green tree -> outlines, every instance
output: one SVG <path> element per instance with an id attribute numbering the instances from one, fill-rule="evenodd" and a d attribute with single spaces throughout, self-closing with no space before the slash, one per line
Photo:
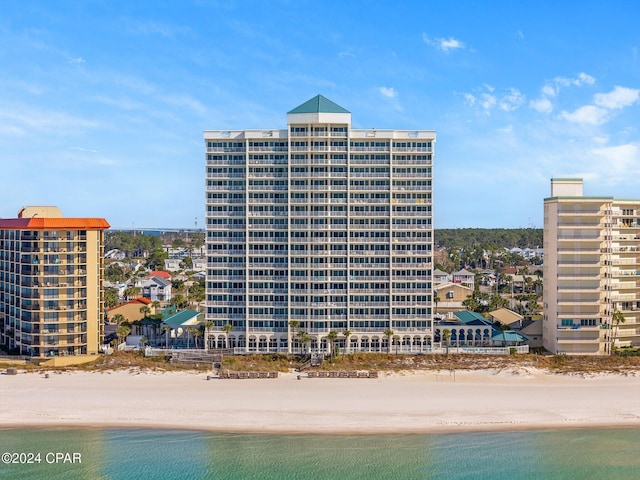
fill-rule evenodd
<path id="1" fill-rule="evenodd" d="M 327 339 L 330 343 L 331 347 L 330 354 L 330 358 L 332 364 L 333 362 L 334 355 L 335 349 L 335 343 L 337 339 L 338 335 L 337 331 L 332 330 L 327 334 Z"/>
<path id="2" fill-rule="evenodd" d="M 168 349 L 169 347 L 168 343 L 169 343 L 170 332 L 172 328 L 168 325 L 164 325 L 163 324 L 162 329 L 165 333 L 165 339 L 166 347 L 164 348 Z"/>
<path id="3" fill-rule="evenodd" d="M 110 308 L 115 306 L 118 305 L 118 289 L 113 287 L 106 287 L 104 290 L 105 307 Z"/>
<path id="4" fill-rule="evenodd" d="M 105 280 L 115 283 L 122 283 L 127 280 L 128 276 L 124 268 L 120 265 L 116 263 L 112 263 L 105 268 L 104 272 L 104 276 Z"/>
<path id="5" fill-rule="evenodd" d="M 185 283 L 183 280 L 179 279 L 173 279 L 172 281 L 171 279 L 172 292 L 176 293 L 181 292 L 183 292 L 185 287 Z"/>
<path id="6" fill-rule="evenodd" d="M 300 322 L 296 320 L 291 320 L 292 321 L 289 321 L 290 332 L 291 330 L 289 346 L 291 352 L 293 352 L 292 347 L 293 342 L 293 338 L 295 338 L 296 334 L 296 330 L 300 327 Z"/>
<path id="7" fill-rule="evenodd" d="M 181 294 L 175 294 L 177 295 L 173 295 L 171 299 L 170 304 L 175 306 L 179 310 L 187 308 L 189 304 L 188 300 Z"/>
<path id="8" fill-rule="evenodd" d="M 205 286 L 198 282 L 196 282 L 189 288 L 187 297 L 189 301 L 199 304 L 204 301 L 205 297 Z"/>
<path id="9" fill-rule="evenodd" d="M 440 298 L 437 293 L 436 293 L 433 298 L 434 306 L 434 316 L 437 316 L 438 303 L 439 303 L 441 299 Z"/>
<path id="10" fill-rule="evenodd" d="M 210 321 L 206 321 L 204 324 L 203 329 L 205 349 L 207 352 L 209 349 L 209 338 L 211 330 L 214 326 L 214 322 Z"/>
<path id="11" fill-rule="evenodd" d="M 145 305 L 141 307 L 140 308 L 139 310 L 142 315 L 143 313 L 143 318 L 145 318 L 145 319 L 150 315 L 151 311 L 151 309 L 147 306 Z"/>
<path id="12" fill-rule="evenodd" d="M 225 333 L 226 341 L 225 345 L 228 350 L 230 348 L 229 341 L 229 335 L 232 330 L 233 332 L 233 326 L 231 323 L 227 323 L 222 326 L 222 331 Z"/>
<path id="13" fill-rule="evenodd" d="M 388 351 L 387 353 L 389 354 L 391 350 L 391 340 L 394 334 L 394 332 L 392 329 L 388 328 L 383 332 L 383 333 L 386 338 L 387 336 L 387 343 Z"/>
<path id="14" fill-rule="evenodd" d="M 124 316 L 124 315 L 117 313 L 119 314 L 115 314 L 112 318 L 111 321 L 116 324 L 119 325 L 126 321 L 126 319 Z"/>
<path id="15" fill-rule="evenodd" d="M 449 345 L 451 336 L 451 332 L 452 331 L 444 329 L 446 330 L 443 330 L 441 336 L 442 336 L 442 340 L 445 344 L 446 351 L 446 355 L 448 355 L 449 351 Z"/>
<path id="16" fill-rule="evenodd" d="M 124 342 L 131 331 L 131 328 L 123 325 L 123 326 L 118 327 L 116 330 L 116 335 L 118 336 L 119 342 L 120 343 Z"/>
<path id="17" fill-rule="evenodd" d="M 153 310 L 154 314 L 158 314 L 159 309 L 161 308 L 161 303 L 158 301 L 156 300 L 152 302 L 151 306 Z"/>
<path id="18" fill-rule="evenodd" d="M 625 323 L 626 321 L 624 314 L 616 308 L 613 313 L 612 318 L 612 322 L 614 326 L 611 344 L 611 353 L 613 353 L 616 347 L 616 343 L 618 339 L 619 331 L 619 325 Z"/>
<path id="19" fill-rule="evenodd" d="M 141 289 L 140 287 L 130 286 L 131 287 L 127 287 L 124 291 L 124 295 L 126 299 L 126 300 L 130 300 L 134 298 L 138 298 L 139 297 L 141 293 Z"/>
<path id="20" fill-rule="evenodd" d="M 299 340 L 303 347 L 304 352 L 302 353 L 308 353 L 307 350 L 306 346 L 311 343 L 311 338 L 304 330 L 300 330 L 297 335 Z"/>
<path id="21" fill-rule="evenodd" d="M 198 348 L 198 337 L 202 336 L 204 327 L 203 325 L 198 326 L 200 327 L 196 327 L 192 328 L 192 333 L 194 337 L 195 348 Z"/>
<path id="22" fill-rule="evenodd" d="M 352 333 L 351 331 L 347 329 L 343 333 L 344 338 L 345 336 L 345 349 L 348 353 L 350 347 L 349 338 L 350 337 Z M 344 358 L 344 354 L 343 352 L 343 356 Z"/>
<path id="23" fill-rule="evenodd" d="M 193 261 L 192 257 L 188 256 L 185 256 L 180 263 L 180 267 L 187 270 L 191 270 L 193 267 Z"/>
<path id="24" fill-rule="evenodd" d="M 146 267 L 152 270 L 156 270 L 164 268 L 164 260 L 168 259 L 168 254 L 162 247 L 153 249 L 147 258 Z"/>

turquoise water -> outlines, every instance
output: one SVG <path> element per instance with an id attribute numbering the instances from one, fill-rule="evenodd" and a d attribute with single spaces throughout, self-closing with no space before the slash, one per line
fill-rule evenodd
<path id="1" fill-rule="evenodd" d="M 5 464 L 6 454 L 0 467 L 0 479 L 128 479 L 368 479 L 573 479 L 636 479 L 640 477 L 640 429 L 569 430 L 532 432 L 468 433 L 440 435 L 320 436 L 239 435 L 198 432 L 125 429 L 92 430 L 46 429 L 2 429 L 0 433 L 0 454 L 13 452 L 16 463 Z"/>

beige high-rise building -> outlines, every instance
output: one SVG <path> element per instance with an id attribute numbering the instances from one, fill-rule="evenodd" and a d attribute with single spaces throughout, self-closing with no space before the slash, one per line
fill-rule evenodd
<path id="1" fill-rule="evenodd" d="M 434 131 L 408 130 L 352 129 L 350 111 L 319 95 L 288 112 L 286 129 L 204 131 L 207 156 L 207 320 L 214 324 L 210 337 L 211 347 L 229 347 L 258 352 L 328 350 L 330 331 L 339 333 L 337 343 L 351 351 L 385 351 L 391 330 L 397 351 L 424 351 L 430 349 L 432 334 L 432 165 L 436 136 Z M 233 329 L 227 333 L 221 329 L 229 323 Z M 308 337 L 299 338 L 302 330 Z"/>
<path id="2" fill-rule="evenodd" d="M 610 354 L 612 347 L 640 346 L 640 199 L 616 199 L 612 197 L 584 197 L 582 179 L 560 178 L 551 180 L 551 196 L 544 200 L 544 304 L 543 335 L 544 347 L 554 353 L 593 355 Z"/>
<path id="3" fill-rule="evenodd" d="M 57 207 L 38 207 L 24 207 L 15 219 L 0 219 L 0 344 L 11 352 L 37 357 L 89 354 L 97 353 L 103 336 L 102 330 L 104 309 L 103 292 L 103 235 L 109 224 L 103 218 L 65 218 Z"/>

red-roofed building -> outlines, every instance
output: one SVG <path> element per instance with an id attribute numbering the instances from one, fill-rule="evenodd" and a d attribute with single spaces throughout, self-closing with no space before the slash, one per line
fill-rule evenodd
<path id="1" fill-rule="evenodd" d="M 142 297 L 136 298 L 107 309 L 107 318 L 110 323 L 112 321 L 114 316 L 118 314 L 123 315 L 126 321 L 131 322 L 143 318 L 144 316 L 140 311 L 141 308 L 145 306 L 151 308 L 151 314 L 155 313 L 152 304 L 153 302 L 149 299 Z"/>
<path id="2" fill-rule="evenodd" d="M 159 270 L 160 271 L 152 271 L 152 272 L 148 274 L 148 278 L 159 277 L 164 279 L 169 280 L 171 279 L 171 275 L 168 272 Z"/>

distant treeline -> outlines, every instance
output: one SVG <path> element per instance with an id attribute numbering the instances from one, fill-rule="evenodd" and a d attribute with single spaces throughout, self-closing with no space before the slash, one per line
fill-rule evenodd
<path id="1" fill-rule="evenodd" d="M 543 244 L 543 229 L 527 228 L 508 229 L 504 228 L 491 229 L 475 228 L 461 228 L 459 229 L 435 229 L 434 234 L 434 241 L 436 248 L 470 248 L 479 245 L 489 245 L 499 247 L 511 248 L 516 247 L 523 248 L 541 248 Z"/>

